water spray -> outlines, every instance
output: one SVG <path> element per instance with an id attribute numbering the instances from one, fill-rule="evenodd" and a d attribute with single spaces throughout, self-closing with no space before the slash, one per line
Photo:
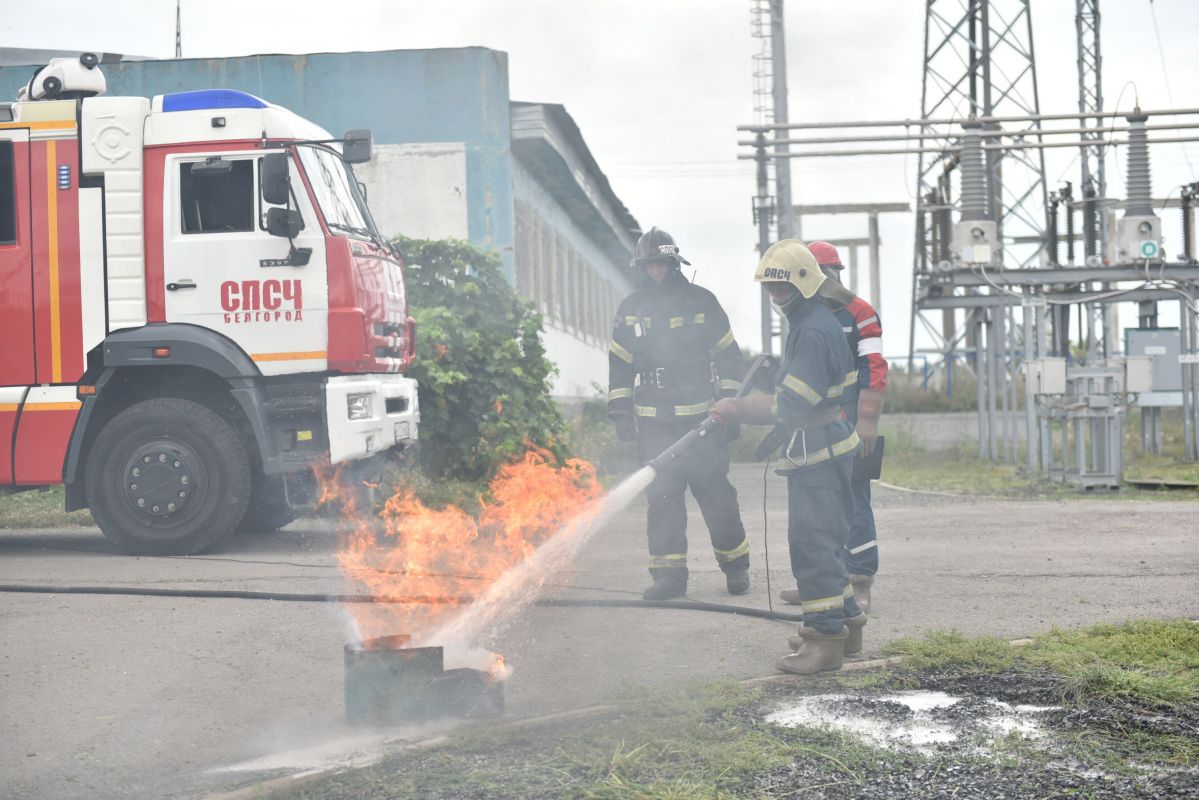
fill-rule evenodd
<path id="1" fill-rule="evenodd" d="M 708 437 L 719 431 L 722 426 L 722 422 L 710 416 L 657 456 L 649 461 L 646 466 L 656 475 L 669 468 L 676 461 Z M 735 398 L 740 399 L 756 388 L 772 388 L 777 365 L 776 359 L 768 355 L 759 355 L 751 365 Z"/>

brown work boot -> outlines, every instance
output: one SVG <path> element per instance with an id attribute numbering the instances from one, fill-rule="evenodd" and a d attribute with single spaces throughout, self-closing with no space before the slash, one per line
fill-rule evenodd
<path id="1" fill-rule="evenodd" d="M 863 629 L 867 622 L 867 616 L 864 612 L 858 615 L 844 620 L 847 632 L 844 649 L 844 655 L 846 659 L 855 660 L 861 659 L 863 655 Z"/>
<path id="2" fill-rule="evenodd" d="M 874 580 L 874 576 L 865 575 L 851 574 L 850 579 L 855 600 L 864 614 L 869 614 L 871 602 L 871 590 Z"/>
<path id="3" fill-rule="evenodd" d="M 781 591 L 779 597 L 786 603 L 794 605 L 801 605 L 800 594 L 798 589 L 786 589 Z"/>
<path id="4" fill-rule="evenodd" d="M 835 634 L 827 634 L 805 626 L 800 629 L 801 644 L 796 651 L 779 659 L 776 665 L 779 670 L 792 674 L 807 675 L 827 671 L 836 671 L 842 667 L 844 658 L 844 644 L 848 634 L 845 626 Z"/>
<path id="5" fill-rule="evenodd" d="M 855 659 L 861 657 L 863 649 L 863 641 L 862 630 L 868 620 L 864 613 L 844 620 L 847 630 L 847 635 L 844 653 L 847 659 Z M 801 635 L 796 634 L 788 637 L 788 643 L 792 650 L 798 650 L 804 640 Z"/>

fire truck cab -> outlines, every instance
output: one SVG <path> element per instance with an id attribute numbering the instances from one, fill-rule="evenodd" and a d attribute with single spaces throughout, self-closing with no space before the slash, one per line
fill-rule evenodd
<path id="1" fill-rule="evenodd" d="M 407 310 L 401 258 L 377 231 L 350 164 L 370 160 L 370 132 L 358 131 L 339 138 L 283 108 L 243 92 L 218 89 L 142 97 L 108 97 L 94 55 L 55 60 L 37 73 L 15 103 L 0 105 L 0 352 L 0 492 L 65 483 L 67 510 L 89 507 L 103 532 L 131 552 L 188 553 L 205 549 L 236 529 L 272 529 L 290 522 L 317 465 L 342 464 L 366 477 L 379 470 L 380 454 L 416 440 L 419 417 L 416 382 L 402 375 L 415 353 L 414 326 Z"/>

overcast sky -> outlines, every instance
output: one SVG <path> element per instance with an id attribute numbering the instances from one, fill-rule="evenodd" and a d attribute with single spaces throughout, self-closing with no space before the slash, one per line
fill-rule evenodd
<path id="1" fill-rule="evenodd" d="M 696 281 L 716 291 L 732 317 L 739 340 L 759 349 L 757 295 L 751 282 L 756 236 L 751 218 L 752 166 L 736 160 L 737 125 L 752 122 L 750 0 L 458 0 L 454 3 L 370 0 L 264 2 L 183 0 L 183 54 L 188 57 L 481 45 L 508 52 L 512 100 L 564 103 L 619 196 L 645 228 L 655 224 L 672 232 L 698 271 Z M 919 0 L 788 0 L 786 11 L 791 120 L 795 122 L 919 117 L 924 4 Z M 1199 2 L 1191 0 L 1103 0 L 1104 91 L 1107 109 L 1149 108 L 1199 107 L 1199 65 L 1193 43 L 1199 39 Z M 5 0 L 0 35 L 3 46 L 107 51 L 162 57 L 174 55 L 174 0 L 56 0 L 49 15 L 44 0 Z M 899 156 L 798 162 L 793 168 L 795 203 L 912 201 L 915 159 Z M 1042 113 L 1070 112 L 1078 107 L 1073 1 L 1039 0 L 1032 5 Z M 909 215 L 888 215 L 882 219 L 883 311 L 887 356 L 906 354 L 914 219 Z M 1154 196 L 1176 195 L 1178 184 L 1198 180 L 1199 146 L 1166 145 L 1152 149 Z M 806 237 L 863 236 L 864 218 L 807 219 Z M 1048 151 L 1047 174 L 1051 189 L 1077 177 L 1073 149 Z M 1179 250 L 1177 212 L 1166 212 L 1167 251 Z M 1108 160 L 1110 194 L 1122 194 L 1119 154 Z"/>

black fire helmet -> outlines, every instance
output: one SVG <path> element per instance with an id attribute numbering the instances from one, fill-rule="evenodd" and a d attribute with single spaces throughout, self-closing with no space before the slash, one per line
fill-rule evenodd
<path id="1" fill-rule="evenodd" d="M 655 226 L 641 236 L 636 244 L 630 266 L 634 269 L 644 269 L 652 261 L 670 261 L 677 269 L 682 263 L 690 266 L 690 262 L 681 256 L 677 245 L 671 235 Z"/>

